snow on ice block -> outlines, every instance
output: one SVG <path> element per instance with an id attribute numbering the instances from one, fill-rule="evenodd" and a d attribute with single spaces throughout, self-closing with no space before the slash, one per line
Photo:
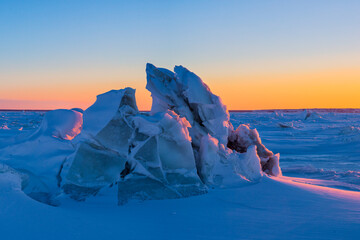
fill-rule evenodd
<path id="1" fill-rule="evenodd" d="M 46 113 L 42 122 L 39 128 L 33 135 L 31 138 L 42 136 L 49 136 L 61 139 L 67 140 L 71 140 L 78 135 L 81 131 L 83 123 L 83 116 L 81 112 L 75 110 L 60 109 L 56 110 L 53 110 Z"/>

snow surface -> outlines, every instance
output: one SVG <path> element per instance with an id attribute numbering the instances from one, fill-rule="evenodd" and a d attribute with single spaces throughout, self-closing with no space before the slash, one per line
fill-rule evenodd
<path id="1" fill-rule="evenodd" d="M 169 200 L 147 201 L 138 203 L 132 202 L 120 207 L 104 199 L 95 197 L 85 202 L 68 201 L 63 203 L 60 207 L 53 207 L 35 201 L 25 195 L 21 190 L 21 182 L 16 175 L 7 172 L 0 175 L 0 228 L 2 239 L 116 239 L 120 238 L 125 239 L 356 239 L 360 232 L 360 193 L 320 187 L 308 184 L 298 183 L 291 179 L 284 177 L 263 178 L 261 182 L 231 189 L 218 189 L 211 191 L 207 194 L 188 198 Z"/>

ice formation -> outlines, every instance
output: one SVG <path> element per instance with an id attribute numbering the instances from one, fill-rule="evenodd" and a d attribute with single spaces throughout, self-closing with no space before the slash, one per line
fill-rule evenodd
<path id="1" fill-rule="evenodd" d="M 173 72 L 147 63 L 146 69 L 147 77 L 147 89 L 151 92 L 153 103 L 150 113 L 141 113 L 137 108 L 134 89 L 130 88 L 115 90 L 99 95 L 95 103 L 82 113 L 82 109 L 58 110 L 48 112 L 37 132 L 12 146 L 11 152 L 16 152 L 24 157 L 11 162 L 9 166 L 27 174 L 31 188 L 27 194 L 44 193 L 57 196 L 61 190 L 74 199 L 81 200 L 109 189 L 117 189 L 117 204 L 123 204 L 132 199 L 155 199 L 178 198 L 206 193 L 210 188 L 235 186 L 240 183 L 258 181 L 264 173 L 276 176 L 281 175 L 279 164 L 279 154 L 275 155 L 263 145 L 256 129 L 250 129 L 248 125 L 241 125 L 235 130 L 229 119 L 229 113 L 219 97 L 213 94 L 210 89 L 198 76 L 181 66 L 176 66 Z M 4 158 L 12 158 L 10 153 Z M 31 162 L 26 158 L 32 155 Z M 21 149 L 27 149 L 24 154 Z"/>
<path id="2" fill-rule="evenodd" d="M 153 100 L 151 113 L 140 113 L 137 108 L 134 89 L 128 88 L 117 91 L 113 90 L 98 96 L 97 101 L 84 112 L 84 123 L 82 132 L 74 141 L 77 145 L 77 151 L 65 161 L 61 175 L 63 190 L 75 199 L 83 199 L 98 192 L 104 187 L 112 187 L 117 184 L 119 204 L 124 204 L 130 199 L 156 199 L 185 197 L 205 193 L 209 186 L 227 187 L 240 182 L 259 180 L 264 172 L 276 176 L 282 174 L 279 165 L 279 154 L 275 155 L 262 144 L 257 131 L 241 124 L 235 131 L 229 120 L 229 114 L 219 97 L 213 94 L 208 87 L 198 76 L 181 66 L 176 66 L 173 72 L 148 64 L 146 68 L 147 78 L 147 89 L 151 92 Z"/>

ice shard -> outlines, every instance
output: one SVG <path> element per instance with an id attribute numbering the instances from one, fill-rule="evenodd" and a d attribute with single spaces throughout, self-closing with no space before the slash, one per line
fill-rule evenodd
<path id="1" fill-rule="evenodd" d="M 143 115 L 133 116 L 132 121 L 135 129 L 133 137 L 130 144 L 127 166 L 122 175 L 122 179 L 118 182 L 119 188 L 119 195 L 118 193 L 119 204 L 124 204 L 130 199 L 138 199 L 142 200 L 149 199 L 179 198 L 206 193 L 207 189 L 201 181 L 197 173 L 190 136 L 188 130 L 189 124 L 186 119 L 180 117 L 174 112 L 168 110 L 149 116 Z"/>

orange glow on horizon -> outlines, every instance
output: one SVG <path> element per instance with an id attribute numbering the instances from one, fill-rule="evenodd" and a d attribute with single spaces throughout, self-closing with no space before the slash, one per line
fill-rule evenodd
<path id="1" fill-rule="evenodd" d="M 233 79 L 239 79 L 238 81 L 229 79 L 222 82 L 213 79 L 212 88 L 216 94 L 220 95 L 230 110 L 280 109 L 326 108 L 360 108 L 360 70 L 355 71 L 337 70 L 339 71 L 323 72 L 300 73 L 269 75 L 255 75 L 241 76 Z"/>
<path id="2" fill-rule="evenodd" d="M 261 73 L 257 74 L 241 74 L 225 76 L 200 76 L 209 86 L 214 93 L 222 98 L 224 104 L 231 110 L 279 109 L 316 108 L 360 108 L 360 70 L 347 69 L 329 71 L 298 73 L 294 72 L 278 74 Z M 103 81 L 94 80 L 87 82 L 82 81 L 73 83 L 65 82 L 61 84 L 50 84 L 38 86 L 11 87 L 5 90 L 0 90 L 0 109 L 49 109 L 79 107 L 86 109 L 95 101 L 97 95 L 110 90 L 123 88 L 128 86 L 136 89 L 136 97 L 139 110 L 148 110 L 152 107 L 150 93 L 145 89 L 146 81 L 146 76 L 142 73 L 136 80 L 123 82 L 119 79 L 127 77 L 114 77 L 106 76 Z"/>

